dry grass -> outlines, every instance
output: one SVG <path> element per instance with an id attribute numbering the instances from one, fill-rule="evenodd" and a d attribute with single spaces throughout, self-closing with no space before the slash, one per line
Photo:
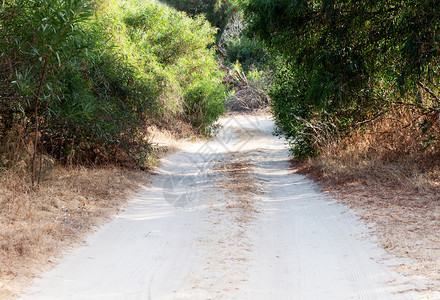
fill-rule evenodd
<path id="1" fill-rule="evenodd" d="M 3 174 L 0 179 L 0 299 L 12 298 L 35 276 L 41 271 L 49 267 L 55 257 L 59 257 L 63 250 L 80 242 L 88 232 L 98 225 L 104 222 L 118 211 L 129 196 L 148 180 L 148 173 L 139 171 L 119 169 L 114 167 L 103 167 L 90 169 L 82 168 L 67 169 L 62 167 L 57 167 L 47 179 L 43 181 L 37 189 L 31 189 L 26 180 L 16 174 Z"/>
<path id="2" fill-rule="evenodd" d="M 122 208 L 131 195 L 149 182 L 149 172 L 110 165 L 90 167 L 67 167 L 58 165 L 49 157 L 43 156 L 43 165 L 42 180 L 38 188 L 31 188 L 29 176 L 29 162 L 32 151 L 31 140 L 18 140 L 20 133 L 12 132 L 0 150 L 0 222 L 0 299 L 13 299 L 41 272 L 52 267 L 65 250 L 80 244 L 91 231 L 108 220 Z M 188 129 L 178 123 L 173 130 L 149 125 L 147 132 L 149 139 L 155 149 L 155 162 L 164 155 L 177 149 L 180 144 L 196 139 L 191 133 L 183 134 Z"/>
<path id="3" fill-rule="evenodd" d="M 419 141 L 423 138 L 416 129 L 417 123 L 407 126 L 419 116 L 403 110 L 399 110 L 378 120 L 362 130 L 357 131 L 350 137 L 328 146 L 320 157 L 304 162 L 294 162 L 294 166 L 297 171 L 308 175 L 319 182 L 325 190 L 329 191 L 341 202 L 352 208 L 369 223 L 375 223 L 374 230 L 380 244 L 389 252 L 400 257 L 410 258 L 414 263 L 399 266 L 399 271 L 407 275 L 420 275 L 431 279 L 431 290 L 440 290 L 440 163 L 438 149 L 421 150 L 425 144 Z"/>
<path id="4" fill-rule="evenodd" d="M 201 136 L 196 132 L 198 131 L 189 124 L 179 120 L 164 120 L 159 123 L 153 123 L 146 125 L 146 130 L 148 138 L 154 143 L 162 146 L 166 146 L 179 144 L 186 141 L 196 141 L 201 139 Z"/>

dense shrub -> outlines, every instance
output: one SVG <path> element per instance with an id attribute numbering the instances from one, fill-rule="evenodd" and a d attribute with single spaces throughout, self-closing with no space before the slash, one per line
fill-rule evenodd
<path id="1" fill-rule="evenodd" d="M 246 38 L 243 38 L 239 40 L 232 41 L 228 45 L 227 53 L 227 57 L 230 63 L 234 63 L 238 60 L 245 70 L 249 70 L 251 66 L 257 64 L 262 65 L 264 62 L 263 58 L 266 54 L 262 48 L 254 41 L 252 41 Z"/>
<path id="2" fill-rule="evenodd" d="M 247 0 L 242 2 L 250 36 L 258 38 L 275 54 L 280 56 L 277 79 L 272 93 L 273 107 L 280 128 L 293 142 L 300 141 L 295 147 L 305 148 L 300 153 L 314 155 L 325 143 L 349 134 L 353 130 L 387 112 L 389 107 L 399 103 L 418 111 L 426 117 L 417 120 L 425 130 L 426 141 L 439 140 L 439 134 L 432 125 L 440 109 L 438 93 L 438 52 L 440 17 L 439 0 L 421 1 L 331 1 Z M 302 116 L 305 109 L 306 117 Z"/>
<path id="3" fill-rule="evenodd" d="M 234 0 L 195 0 L 197 1 L 189 0 L 180 1 L 172 0 L 166 0 L 165 2 L 180 10 L 186 12 L 195 19 L 203 15 L 218 29 L 216 41 L 216 49 L 222 64 L 222 69 L 227 71 L 223 81 L 232 90 L 227 101 L 227 109 L 254 109 L 258 107 L 264 107 L 267 103 L 267 96 L 265 93 L 268 87 L 270 80 L 271 59 L 266 50 L 257 40 L 249 38 L 243 35 L 243 31 L 246 26 L 243 21 L 243 17 L 237 6 L 238 1 Z"/>
<path id="4" fill-rule="evenodd" d="M 220 115 L 224 114 L 225 110 L 224 99 L 226 98 L 227 92 L 225 87 L 214 82 L 202 81 L 193 87 L 187 90 L 184 97 L 185 103 L 184 107 L 186 115 L 190 123 L 202 133 L 209 134 L 209 128 L 206 124 L 211 124 L 218 119 Z"/>
<path id="5" fill-rule="evenodd" d="M 162 88 L 160 97 L 162 109 L 168 109 L 167 114 L 178 114 L 182 112 L 182 97 L 186 90 L 195 84 L 206 79 L 217 81 L 221 78 L 213 47 L 215 30 L 208 24 L 202 16 L 191 18 L 166 6 L 148 3 L 138 4 L 127 12 L 123 19 L 127 27 L 128 37 L 136 50 L 143 64 L 139 66 L 146 73 L 156 74 L 154 79 Z"/>
<path id="6" fill-rule="evenodd" d="M 97 2 L 80 0 L 31 0 L 5 1 L 0 12 L 0 57 L 1 61 L 0 78 L 0 139 L 18 119 L 24 120 L 27 128 L 26 135 L 35 130 L 42 149 L 65 162 L 86 161 L 94 163 L 102 160 L 128 158 L 133 162 L 142 165 L 148 160 L 150 149 L 141 128 L 145 122 L 169 122 L 178 118 L 187 119 L 183 97 L 196 86 L 208 81 L 212 90 L 219 90 L 220 75 L 213 48 L 215 31 L 203 17 L 193 18 L 156 2 L 131 0 L 123 1 L 109 0 Z M 216 93 L 208 93 L 207 105 L 213 104 L 216 111 L 218 103 L 222 101 Z M 197 129 L 209 127 L 216 119 L 211 116 L 201 119 L 203 123 L 195 125 Z"/>
<path id="7" fill-rule="evenodd" d="M 177 9 L 185 12 L 191 16 L 194 17 L 201 15 L 204 15 L 209 22 L 216 28 L 218 29 L 217 36 L 217 40 L 221 35 L 229 21 L 229 19 L 238 9 L 236 4 L 237 0 L 164 0 L 164 2 Z"/>

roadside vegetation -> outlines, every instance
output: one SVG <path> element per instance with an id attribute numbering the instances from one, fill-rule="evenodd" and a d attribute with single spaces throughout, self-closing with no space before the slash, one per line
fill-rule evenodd
<path id="1" fill-rule="evenodd" d="M 367 1 L 359 2 L 329 1 L 242 1 L 248 35 L 261 41 L 270 52 L 276 63 L 269 94 L 272 100 L 272 108 L 279 131 L 290 142 L 293 155 L 297 158 L 320 157 L 313 162 L 320 162 L 325 158 L 327 163 L 318 163 L 326 174 L 340 174 L 361 180 L 365 169 L 386 165 L 397 172 L 396 176 L 375 174 L 379 182 L 387 181 L 418 187 L 422 179 L 424 188 L 437 188 L 440 180 L 438 175 L 440 151 L 439 40 L 440 15 L 437 9 L 439 3 L 435 1 L 414 2 L 410 1 Z"/>
<path id="2" fill-rule="evenodd" d="M 412 258 L 416 264 L 402 267 L 404 273 L 424 275 L 436 280 L 431 289 L 438 289 L 439 250 L 440 140 L 440 84 L 439 66 L 440 18 L 439 1 L 305 1 L 243 0 L 242 5 L 247 34 L 263 44 L 276 62 L 269 92 L 272 110 L 280 134 L 290 142 L 292 154 L 295 158 L 294 168 L 299 172 L 309 175 L 346 204 L 352 207 L 369 222 L 375 222 L 378 239 L 383 247 L 397 255 Z"/>
<path id="3" fill-rule="evenodd" d="M 245 35 L 246 24 L 238 0 L 219 0 L 221 1 L 191 0 L 165 0 L 164 2 L 173 7 L 188 14 L 193 17 L 198 17 L 202 14 L 217 29 L 216 36 L 216 40 L 217 52 L 221 66 L 220 68 L 226 73 L 223 79 L 224 85 L 228 87 L 231 92 L 226 102 L 226 107 L 228 111 L 251 111 L 267 108 L 269 100 L 267 94 L 271 79 L 272 60 L 269 54 L 260 42 Z"/>
<path id="4" fill-rule="evenodd" d="M 310 165 L 318 169 L 326 176 L 351 178 L 355 181 L 375 178 L 379 184 L 384 182 L 413 187 L 421 191 L 438 192 L 440 180 L 439 174 L 440 160 L 440 108 L 439 41 L 440 14 L 437 8 L 440 3 L 434 0 L 421 2 L 407 1 L 367 1 L 355 2 L 333 1 L 279 1 L 247 0 L 242 2 L 247 35 L 261 42 L 270 53 L 274 70 L 269 91 L 272 111 L 280 134 L 290 142 L 292 154 L 298 159 L 312 158 Z"/>
<path id="5" fill-rule="evenodd" d="M 165 0 L 163 2 L 176 9 L 180 11 L 186 12 L 189 16 L 194 17 L 199 17 L 203 15 L 212 25 L 217 30 L 216 34 L 217 40 L 220 38 L 226 27 L 229 23 L 231 18 L 238 10 L 237 0 L 221 0 L 217 1 L 195 0 Z"/>
<path id="6" fill-rule="evenodd" d="M 116 0 L 95 1 L 73 0 L 8 0 L 0 3 L 0 270 L 0 299 L 10 297 L 67 245 L 79 241 L 84 234 L 116 212 L 131 193 L 148 181 L 148 174 L 141 171 L 153 167 L 164 150 L 153 143 L 153 134 L 181 138 L 209 135 L 215 122 L 225 111 L 224 101 L 229 89 L 222 84 L 223 73 L 219 68 L 215 45 L 216 29 L 202 16 L 192 17 L 154 1 Z"/>
<path id="7" fill-rule="evenodd" d="M 371 123 L 378 123 L 392 113 L 407 127 L 415 130 L 399 149 L 392 149 L 408 154 L 415 151 L 437 153 L 439 146 L 439 133 L 438 120 L 440 105 L 438 94 L 438 50 L 440 18 L 437 1 L 416 2 L 412 1 L 371 1 L 355 2 L 333 1 L 257 1 L 243 1 L 248 33 L 259 39 L 276 55 L 278 60 L 275 78 L 270 94 L 273 100 L 273 110 L 280 130 L 291 142 L 293 154 L 298 157 L 317 156 L 331 143 L 341 141 L 358 129 L 368 129 Z M 402 113 L 406 115 L 405 119 L 400 118 Z"/>
<path id="8" fill-rule="evenodd" d="M 193 0 L 165 0 L 166 5 L 153 1 L 131 0 L 7 0 L 0 3 L 0 229 L 0 298 L 12 295 L 22 278 L 34 276 L 27 265 L 48 263 L 51 251 L 55 253 L 116 211 L 121 204 L 116 198 L 125 198 L 147 180 L 143 171 L 154 166 L 160 151 L 152 142 L 152 132 L 181 138 L 211 135 L 217 118 L 227 109 L 245 111 L 270 106 L 278 129 L 276 133 L 288 139 L 297 170 L 313 177 L 372 222 L 376 222 L 380 243 L 395 253 L 418 260 L 417 274 L 434 274 L 438 267 L 438 227 L 440 184 L 440 96 L 439 53 L 440 1 L 387 1 Z M 95 186 L 88 181 L 103 177 L 102 184 Z M 422 243 L 424 249 L 433 248 L 419 255 Z M 400 231 L 394 226 L 403 223 Z"/>
<path id="9" fill-rule="evenodd" d="M 213 49 L 215 30 L 201 16 L 194 19 L 160 4 L 141 1 L 102 1 L 98 2 L 73 0 L 59 1 L 16 1 L 6 1 L 1 10 L 1 42 L 0 47 L 2 60 L 1 87 L 1 137 L 6 138 L 8 134 L 18 127 L 23 127 L 21 139 L 31 137 L 37 154 L 47 154 L 62 162 L 96 163 L 102 161 L 128 161 L 139 166 L 147 165 L 151 151 L 143 133 L 143 126 L 148 123 L 159 122 L 165 126 L 179 120 L 192 124 L 200 134 L 210 126 L 222 112 L 221 103 L 226 91 L 221 83 L 222 75 L 218 68 Z M 205 110 L 211 117 L 196 121 L 193 110 Z M 15 160 L 6 158 L 9 163 L 8 168 Z"/>

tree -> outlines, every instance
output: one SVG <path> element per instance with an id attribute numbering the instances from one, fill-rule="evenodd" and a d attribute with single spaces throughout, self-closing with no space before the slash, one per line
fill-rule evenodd
<path id="1" fill-rule="evenodd" d="M 217 39 L 220 38 L 223 31 L 228 23 L 230 17 L 237 11 L 238 7 L 236 4 L 236 0 L 165 0 L 164 2 L 178 10 L 183 11 L 193 17 L 204 14 L 206 18 L 214 27 L 218 28 Z"/>
<path id="2" fill-rule="evenodd" d="M 424 80 L 432 87 L 438 79 L 435 75 L 438 67 L 440 13 L 438 0 L 420 1 L 407 0 L 403 1 L 345 1 L 323 0 L 318 1 L 302 0 L 297 1 L 281 0 L 244 0 L 242 4 L 250 36 L 259 38 L 264 44 L 280 57 L 281 63 L 272 94 L 275 115 L 282 131 L 288 134 L 295 142 L 296 147 L 310 149 L 305 152 L 313 155 L 321 142 L 348 132 L 353 127 L 379 114 L 391 99 L 384 97 L 388 89 L 393 88 L 401 93 L 407 92 L 418 93 L 417 85 Z M 298 143 L 297 138 L 305 143 Z"/>
<path id="3" fill-rule="evenodd" d="M 53 91 L 56 85 L 57 75 L 62 68 L 66 67 L 70 60 L 81 52 L 81 46 L 77 43 L 82 33 L 79 25 L 87 20 L 92 14 L 92 1 L 72 0 L 57 1 L 53 0 L 45 0 L 29 1 L 17 0 L 6 3 L 1 13 L 3 19 L 0 34 L 3 41 L 0 46 L 1 53 L 9 63 L 12 70 L 12 60 L 17 64 L 16 70 L 18 77 L 14 82 L 24 100 L 15 103 L 16 109 L 25 110 L 33 109 L 34 134 L 34 150 L 32 158 L 32 186 L 35 182 L 36 158 L 39 140 L 39 127 L 40 121 L 39 110 L 41 106 L 47 107 L 53 99 Z"/>

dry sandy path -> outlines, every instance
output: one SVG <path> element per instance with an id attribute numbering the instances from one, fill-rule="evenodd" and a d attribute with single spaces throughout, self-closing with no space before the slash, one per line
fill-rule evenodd
<path id="1" fill-rule="evenodd" d="M 148 188 L 142 191 L 130 202 L 125 210 L 91 236 L 85 245 L 68 253 L 58 266 L 38 279 L 22 298 L 27 299 L 311 299 L 414 299 L 417 295 L 412 289 L 417 288 L 413 279 L 404 278 L 393 272 L 390 265 L 400 263 L 389 256 L 374 242 L 367 227 L 348 210 L 317 191 L 312 182 L 290 171 L 287 147 L 282 141 L 272 136 L 273 123 L 268 116 L 237 116 L 222 120 L 224 126 L 217 138 L 207 143 L 194 144 L 163 159 Z"/>

